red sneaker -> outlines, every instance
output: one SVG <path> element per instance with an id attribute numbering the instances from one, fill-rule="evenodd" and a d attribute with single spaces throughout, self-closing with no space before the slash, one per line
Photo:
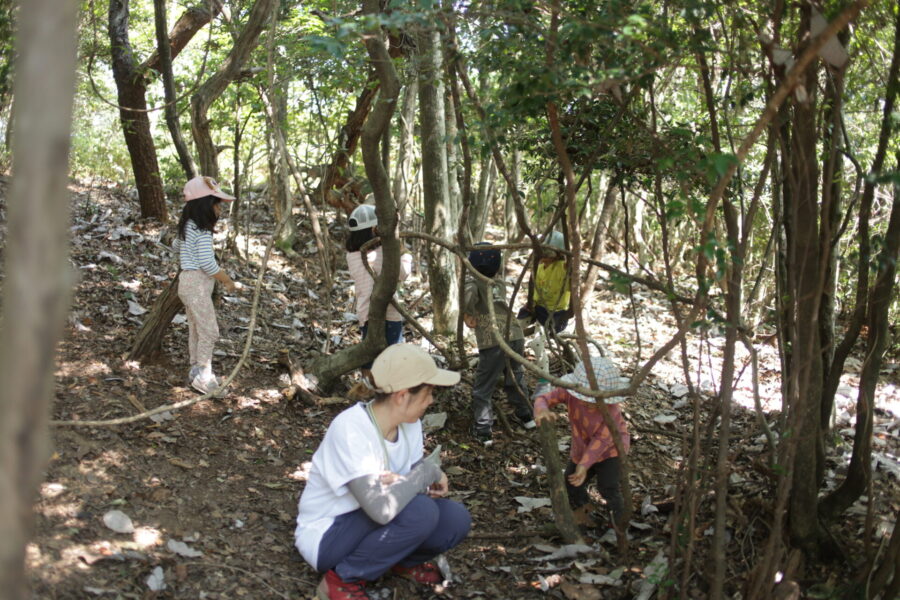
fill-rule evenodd
<path id="1" fill-rule="evenodd" d="M 425 585 L 440 585 L 443 581 L 443 576 L 438 567 L 433 563 L 428 562 L 410 567 L 405 567 L 398 564 L 392 567 L 389 571 L 394 575 Z"/>
<path id="2" fill-rule="evenodd" d="M 354 582 L 346 582 L 341 579 L 334 570 L 329 570 L 322 579 L 317 589 L 317 600 L 370 600 L 370 597 L 366 591 L 364 581 Z"/>

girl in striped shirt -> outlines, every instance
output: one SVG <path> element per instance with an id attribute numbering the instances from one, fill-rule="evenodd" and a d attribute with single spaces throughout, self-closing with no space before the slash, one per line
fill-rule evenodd
<path id="1" fill-rule="evenodd" d="M 224 203 L 232 201 L 234 197 L 221 191 L 215 180 L 209 177 L 198 176 L 187 182 L 183 190 L 185 203 L 179 223 L 174 247 L 179 253 L 181 272 L 179 276 L 178 293 L 186 309 L 189 332 L 189 356 L 191 365 L 188 376 L 191 387 L 202 393 L 215 392 L 220 383 L 212 371 L 213 346 L 220 335 L 211 296 L 216 279 L 230 292 L 234 292 L 238 286 L 217 263 L 213 248 L 213 232 Z"/>

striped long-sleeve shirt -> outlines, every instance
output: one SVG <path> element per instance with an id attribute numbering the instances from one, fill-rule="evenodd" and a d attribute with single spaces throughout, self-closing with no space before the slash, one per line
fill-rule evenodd
<path id="1" fill-rule="evenodd" d="M 182 270 L 201 270 L 211 277 L 220 270 L 216 260 L 213 248 L 213 239 L 212 232 L 205 230 L 200 230 L 192 220 L 188 220 L 185 227 L 185 239 L 176 236 L 174 247 L 179 253 L 180 266 Z"/>

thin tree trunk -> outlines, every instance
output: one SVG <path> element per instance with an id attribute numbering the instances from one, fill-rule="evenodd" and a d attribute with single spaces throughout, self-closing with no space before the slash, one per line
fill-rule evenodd
<path id="1" fill-rule="evenodd" d="M 154 0 L 155 25 L 159 58 L 159 69 L 162 75 L 165 101 L 165 117 L 179 161 L 185 173 L 186 181 L 192 178 L 197 174 L 186 144 L 182 135 L 178 117 L 177 107 L 175 103 L 176 96 L 172 70 L 172 53 L 167 29 L 166 0 Z"/>
<path id="2" fill-rule="evenodd" d="M 826 107 L 825 118 L 829 125 L 824 132 L 823 147 L 827 151 L 822 169 L 823 211 L 823 224 L 820 240 L 822 251 L 828 253 L 824 282 L 824 291 L 821 301 L 819 323 L 822 352 L 823 376 L 823 390 L 820 427 L 824 433 L 829 430 L 836 389 L 831 390 L 828 384 L 835 374 L 831 373 L 835 350 L 835 301 L 837 292 L 838 268 L 838 232 L 841 220 L 841 196 L 843 180 L 842 157 L 838 151 L 841 145 L 844 83 L 844 73 L 842 69 L 828 69 L 828 79 L 823 100 Z M 847 41 L 844 35 L 843 43 Z"/>
<path id="3" fill-rule="evenodd" d="M 796 425 L 797 452 L 792 472 L 793 483 L 789 509 L 790 535 L 795 545 L 808 551 L 814 551 L 818 538 L 817 500 L 821 466 L 821 449 L 820 407 L 822 381 L 821 349 L 818 325 L 818 309 L 823 283 L 820 275 L 821 255 L 819 244 L 818 177 L 816 121 L 817 64 L 813 61 L 803 74 L 808 98 L 805 102 L 794 101 L 793 110 L 790 155 L 790 176 L 794 185 L 790 211 L 795 228 L 789 240 L 789 290 L 796 327 L 790 334 L 793 364 L 790 371 L 795 374 L 798 387 L 792 395 L 794 402 L 788 406 L 789 416 Z M 802 6 L 802 31 L 809 31 L 810 6 Z"/>
<path id="4" fill-rule="evenodd" d="M 4 598 L 14 600 L 32 597 L 26 590 L 25 551 L 31 532 L 34 514 L 32 508 L 49 453 L 47 428 L 54 387 L 54 365 L 74 279 L 69 260 L 70 195 L 66 192 L 77 51 L 76 38 L 78 3 L 53 0 L 30 0 L 20 5 L 16 48 L 14 161 L 8 213 L 0 339 L 0 589 Z"/>
<path id="5" fill-rule="evenodd" d="M 110 0 L 108 29 L 111 46 L 113 74 L 117 89 L 121 125 L 130 157 L 141 210 L 141 217 L 154 218 L 164 222 L 168 220 L 167 210 L 146 103 L 146 82 L 134 56 L 129 37 L 129 0 Z"/>
<path id="6" fill-rule="evenodd" d="M 403 91 L 403 97 L 399 114 L 398 137 L 399 141 L 396 162 L 395 160 L 392 188 L 394 199 L 401 211 L 406 204 L 410 186 L 408 182 L 414 153 L 414 122 L 417 104 L 416 100 L 418 93 L 418 80 L 412 76 Z"/>
<path id="7" fill-rule="evenodd" d="M 446 137 L 446 117 L 445 113 L 442 59 L 440 48 L 440 33 L 436 30 L 427 30 L 418 35 L 420 125 L 422 144 L 423 194 L 426 233 L 447 240 L 452 239 L 457 215 L 453 213 L 450 197 Z M 433 328 L 436 333 L 448 335 L 455 331 L 459 311 L 457 266 L 453 256 L 444 248 L 429 244 L 426 255 L 433 312 Z"/>
<path id="8" fill-rule="evenodd" d="M 878 269 L 878 275 L 867 303 L 868 327 L 867 352 L 861 375 L 853 453 L 845 481 L 821 502 L 821 508 L 824 515 L 833 518 L 848 508 L 866 489 L 870 476 L 871 443 L 874 402 L 874 390 L 878 378 L 886 336 L 889 335 L 887 317 L 893 290 L 896 267 L 898 238 L 900 234 L 900 206 L 898 202 L 898 190 L 895 186 L 892 212 L 881 253 L 875 263 Z M 882 169 L 888 141 L 891 137 L 894 106 L 900 85 L 900 13 L 895 24 L 894 54 L 888 78 L 878 150 L 875 157 L 872 171 L 878 173 Z M 875 182 L 866 182 L 863 205 L 869 205 L 868 199 L 874 197 Z"/>
<path id="9" fill-rule="evenodd" d="M 397 236 L 398 223 L 397 208 L 391 195 L 390 180 L 384 169 L 379 146 L 385 128 L 389 126 L 396 107 L 400 89 L 399 81 L 384 40 L 384 32 L 376 26 L 373 30 L 366 32 L 365 43 L 371 64 L 375 70 L 380 87 L 379 97 L 362 131 L 360 144 L 367 175 L 375 196 L 383 256 L 381 276 L 377 278 L 371 295 L 368 327 L 371 332 L 362 343 L 342 350 L 332 355 L 319 357 L 312 362 L 309 371 L 318 376 L 320 388 L 327 389 L 344 373 L 361 365 L 376 355 L 386 344 L 383 333 L 385 311 L 396 288 L 399 272 L 401 244 Z M 381 11 L 379 0 L 363 0 L 363 13 L 375 15 Z"/>
<path id="10" fill-rule="evenodd" d="M 275 0 L 267 41 L 267 93 L 272 105 L 271 129 L 269 133 L 274 138 L 270 146 L 269 163 L 269 194 L 276 222 L 280 224 L 285 215 L 289 215 L 293 212 L 294 198 L 291 192 L 289 168 L 286 155 L 281 150 L 280 144 L 275 140 L 284 139 L 284 132 L 287 121 L 287 80 L 276 85 L 277 64 L 275 60 L 275 43 L 277 27 L 277 17 L 279 10 L 279 0 Z M 296 228 L 293 219 L 287 219 L 274 244 L 286 255 L 294 255 L 292 247 L 296 237 Z"/>
<path id="11" fill-rule="evenodd" d="M 592 239 L 590 256 L 592 261 L 598 261 L 601 257 L 603 244 L 606 238 L 607 229 L 611 213 L 614 206 L 617 188 L 617 178 L 612 175 L 608 183 L 599 217 L 596 222 Z M 582 287 L 582 296 L 585 300 L 584 307 L 588 309 L 594 296 L 593 291 L 599 271 L 598 267 L 592 262 L 588 266 Z"/>
<path id="12" fill-rule="evenodd" d="M 209 109 L 231 82 L 235 80 L 241 73 L 243 65 L 257 44 L 257 40 L 276 5 L 277 0 L 256 0 L 249 14 L 247 21 L 234 43 L 228 55 L 222 62 L 218 70 L 200 86 L 191 99 L 191 128 L 197 152 L 201 174 L 218 179 L 219 175 L 217 157 L 218 153 L 211 136 L 207 114 Z"/>

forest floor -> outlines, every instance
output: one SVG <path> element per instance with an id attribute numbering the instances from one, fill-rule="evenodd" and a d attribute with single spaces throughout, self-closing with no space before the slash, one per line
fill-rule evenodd
<path id="1" fill-rule="evenodd" d="M 338 271 L 334 290 L 323 286 L 310 237 L 297 258 L 274 254 L 264 277 L 257 327 L 249 358 L 224 397 L 136 423 L 112 427 L 59 427 L 52 429 L 53 451 L 35 505 L 35 534 L 26 554 L 34 598 L 312 598 L 319 578 L 292 546 L 296 506 L 312 455 L 331 419 L 350 402 L 320 405 L 284 400 L 285 372 L 277 357 L 286 348 L 300 365 L 324 348 L 342 347 L 357 341 L 349 275 Z M 403 580 L 385 577 L 372 587 L 381 598 L 647 598 L 656 584 L 668 585 L 664 569 L 653 576 L 647 565 L 668 555 L 671 536 L 668 518 L 693 420 L 677 350 L 657 365 L 636 396 L 623 404 L 632 433 L 631 482 L 635 510 L 629 529 L 629 552 L 622 556 L 604 526 L 585 533 L 590 545 L 577 555 L 553 557 L 564 543 L 554 534 L 552 510 L 516 500 L 548 498 L 544 462 L 537 433 L 497 428 L 495 445 L 486 449 L 470 438 L 470 370 L 456 388 L 438 393 L 430 413 L 447 413 L 446 425 L 427 435 L 426 450 L 440 443 L 453 494 L 473 513 L 473 534 L 448 556 L 457 581 L 441 592 L 424 591 Z M 175 260 L 158 242 L 170 243 L 172 231 L 137 219 L 136 201 L 123 190 L 72 185 L 72 265 L 80 275 L 59 352 L 53 419 L 113 419 L 196 396 L 185 384 L 186 324 L 178 317 L 164 338 L 162 359 L 154 364 L 137 365 L 125 359 L 143 316 L 175 274 Z M 753 412 L 748 358 L 739 355 L 729 497 L 728 589 L 734 595 L 762 553 L 761 545 L 772 521 L 773 481 L 765 473 L 766 445 Z M 601 275 L 588 319 L 592 333 L 628 372 L 639 353 L 644 360 L 672 334 L 665 297 L 638 288 L 635 293 L 636 318 L 629 297 L 613 291 Z M 900 394 L 896 359 L 890 359 L 879 390 L 875 432 L 876 467 L 872 505 L 877 540 L 887 539 L 900 501 Z M 824 598 L 855 577 L 864 561 L 866 501 L 855 504 L 833 531 L 846 550 L 847 560 L 807 569 L 800 583 L 806 597 Z M 237 363 L 246 340 L 252 293 L 219 298 L 220 341 L 217 345 L 217 373 L 226 376 Z M 841 386 L 827 486 L 839 482 L 850 452 L 855 383 L 862 360 L 854 359 Z M 704 598 L 711 564 L 713 493 L 703 496 L 693 532 L 696 572 L 689 582 L 689 598 Z M 701 428 L 706 427 L 723 338 L 690 341 L 692 374 L 702 391 Z M 251 261 L 224 260 L 227 269 L 248 285 L 255 282 L 261 253 L 271 229 L 271 217 L 257 206 L 251 239 L 238 238 L 238 246 L 250 248 Z M 776 349 L 763 345 L 759 381 L 768 422 L 777 424 L 780 392 Z M 429 301 L 418 274 L 403 286 L 401 298 L 427 324 Z M 116 534 L 103 520 L 113 509 L 129 516 L 135 531 Z M 5 182 L 0 182 L 0 233 L 5 240 Z M 333 394 L 340 397 L 355 381 L 349 376 Z M 566 419 L 558 420 L 560 440 L 567 441 Z M 342 223 L 329 227 L 336 241 L 342 238 Z M 343 254 L 337 241 L 332 245 L 340 265 Z M 498 409 L 509 412 L 505 402 L 497 397 Z"/>

